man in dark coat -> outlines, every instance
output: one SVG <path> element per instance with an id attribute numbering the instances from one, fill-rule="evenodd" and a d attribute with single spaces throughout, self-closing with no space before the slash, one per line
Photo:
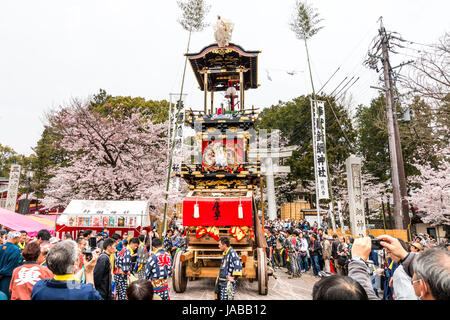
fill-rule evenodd
<path id="1" fill-rule="evenodd" d="M 94 269 L 94 282 L 96 290 L 98 291 L 104 300 L 114 300 L 112 292 L 112 274 L 111 257 L 117 250 L 115 246 L 115 240 L 111 238 L 107 238 L 107 239 L 103 241 L 103 251 L 99 257 Z"/>

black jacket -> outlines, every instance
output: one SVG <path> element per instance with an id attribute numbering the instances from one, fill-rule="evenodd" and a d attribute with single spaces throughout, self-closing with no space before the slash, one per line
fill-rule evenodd
<path id="1" fill-rule="evenodd" d="M 109 255 L 103 252 L 99 257 L 94 270 L 94 280 L 95 288 L 100 294 L 104 300 L 114 300 L 112 292 L 111 281 L 111 266 L 110 259 Z"/>
<path id="2" fill-rule="evenodd" d="M 319 240 L 315 240 L 313 245 L 312 241 L 311 243 L 310 250 L 310 256 L 313 256 L 322 255 L 322 251 L 321 253 L 322 247 Z"/>
<path id="3" fill-rule="evenodd" d="M 331 251 L 331 256 L 335 259 L 339 258 L 338 257 L 338 252 L 339 240 L 334 240 L 331 245 L 332 250 Z"/>

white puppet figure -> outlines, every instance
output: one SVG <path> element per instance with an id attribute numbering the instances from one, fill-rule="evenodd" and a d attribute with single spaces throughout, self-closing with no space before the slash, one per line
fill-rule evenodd
<path id="1" fill-rule="evenodd" d="M 219 46 L 219 47 L 223 47 L 228 46 L 231 39 L 232 32 L 233 32 L 234 25 L 235 24 L 230 21 L 223 19 L 219 16 L 216 24 L 214 27 L 214 33 L 215 39 Z"/>

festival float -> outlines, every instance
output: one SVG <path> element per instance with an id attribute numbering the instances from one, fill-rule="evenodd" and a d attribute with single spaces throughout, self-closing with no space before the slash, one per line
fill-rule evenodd
<path id="1" fill-rule="evenodd" d="M 193 154 L 190 161 L 183 161 L 181 165 L 180 177 L 186 181 L 190 189 L 183 201 L 183 226 L 186 227 L 188 244 L 184 251 L 179 251 L 174 255 L 173 289 L 179 293 L 186 291 L 188 279 L 207 278 L 217 278 L 223 254 L 218 247 L 218 241 L 221 236 L 227 236 L 232 246 L 240 256 L 243 266 L 243 270 L 241 278 L 258 281 L 258 292 L 262 295 L 268 294 L 268 279 L 269 273 L 265 251 L 267 245 L 255 200 L 261 177 L 261 162 L 249 158 L 249 151 L 255 145 L 256 137 L 255 124 L 259 118 L 255 107 L 245 108 L 244 98 L 246 90 L 258 88 L 257 75 L 258 51 L 246 51 L 240 45 L 219 41 L 204 48 L 198 53 L 186 54 L 200 88 L 204 93 L 204 111 L 185 110 L 185 124 L 195 131 L 195 143 Z M 225 102 L 214 106 L 214 93 L 224 94 Z M 208 107 L 209 93 L 212 98 Z"/>

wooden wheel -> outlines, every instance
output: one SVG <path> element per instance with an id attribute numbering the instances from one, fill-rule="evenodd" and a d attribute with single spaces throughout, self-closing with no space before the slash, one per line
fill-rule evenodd
<path id="1" fill-rule="evenodd" d="M 173 287 L 177 293 L 183 293 L 186 289 L 188 280 L 186 276 L 186 263 L 181 262 L 181 256 L 183 252 L 181 250 L 176 252 L 174 257 L 173 264 L 173 276 L 172 280 L 173 284 Z"/>
<path id="2" fill-rule="evenodd" d="M 267 264 L 267 260 L 264 248 L 257 248 L 257 262 L 258 264 L 257 269 L 258 289 L 258 293 L 261 295 L 267 295 L 268 293 L 268 279 Z"/>

